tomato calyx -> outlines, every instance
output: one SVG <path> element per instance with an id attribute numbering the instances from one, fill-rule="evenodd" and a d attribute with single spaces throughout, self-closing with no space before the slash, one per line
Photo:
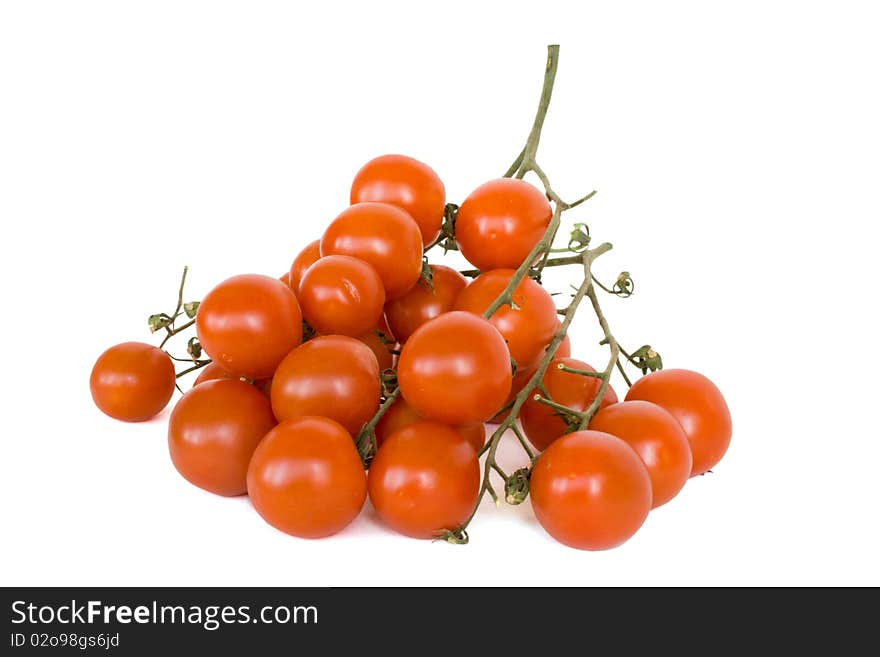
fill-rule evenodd
<path id="1" fill-rule="evenodd" d="M 426 256 L 423 256 L 422 269 L 418 284 L 427 290 L 432 292 L 434 291 L 433 272 Z"/>
<path id="2" fill-rule="evenodd" d="M 529 485 L 531 472 L 531 468 L 520 468 L 510 475 L 505 483 L 505 501 L 511 505 L 518 505 L 524 502 L 528 496 L 529 492 Z"/>
<path id="3" fill-rule="evenodd" d="M 395 394 L 398 388 L 398 381 L 397 372 L 392 368 L 388 368 L 380 373 L 380 381 L 382 388 L 382 393 L 383 397 L 387 398 L 393 394 Z"/>
<path id="4" fill-rule="evenodd" d="M 624 357 L 636 367 L 641 370 L 642 374 L 659 370 L 663 368 L 662 358 L 660 354 L 649 345 L 644 345 L 631 354 L 627 354 L 624 350 L 620 350 Z"/>
<path id="5" fill-rule="evenodd" d="M 469 543 L 469 535 L 464 527 L 460 527 L 453 530 L 444 530 L 438 533 L 437 537 L 433 540 L 440 541 L 455 545 L 465 545 Z"/>

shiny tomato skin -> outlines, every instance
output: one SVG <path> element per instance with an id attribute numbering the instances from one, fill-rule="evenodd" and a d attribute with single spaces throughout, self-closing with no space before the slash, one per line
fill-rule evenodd
<path id="1" fill-rule="evenodd" d="M 443 265 L 430 265 L 434 283 L 430 287 L 421 281 L 404 295 L 385 304 L 385 316 L 394 335 L 401 344 L 407 341 L 416 329 L 426 322 L 452 310 L 455 300 L 467 284 L 467 279 L 455 270 Z"/>
<path id="2" fill-rule="evenodd" d="M 722 458 L 728 449 L 732 433 L 732 422 L 730 412 L 722 393 L 712 381 L 697 372 L 681 369 L 669 369 L 653 372 L 634 382 L 626 396 L 626 400 L 644 400 L 659 405 L 668 411 L 679 421 L 688 437 L 693 457 L 692 476 L 703 474 L 715 466 Z"/>
<path id="3" fill-rule="evenodd" d="M 90 388 L 93 400 L 101 411 L 112 418 L 129 422 L 140 422 L 152 418 L 164 409 L 174 392 L 176 379 L 174 365 L 167 353 L 149 344 L 137 342 L 125 342 L 113 346 L 102 353 L 96 361 L 90 376 Z"/>
<path id="4" fill-rule="evenodd" d="M 200 304 L 196 318 L 196 328 L 200 344 L 215 362 L 232 376 L 259 379 L 271 377 L 276 367 L 287 354 L 302 341 L 302 316 L 299 304 L 292 290 L 277 279 L 255 274 L 234 276 L 219 284 L 206 295 Z"/>
<path id="5" fill-rule="evenodd" d="M 472 424 L 490 419 L 503 404 L 509 393 L 512 379 L 509 351 L 502 337 L 490 323 L 482 318 L 466 312 L 452 311 L 427 322 L 416 330 L 404 345 L 398 363 L 398 382 L 403 397 L 422 417 L 455 426 Z"/>
<path id="6" fill-rule="evenodd" d="M 249 383 L 231 379 L 205 381 L 187 392 L 177 403 L 170 416 L 168 431 L 168 442 L 171 459 L 175 467 L 182 476 L 197 487 L 222 496 L 237 496 L 247 493 L 246 476 L 250 459 L 259 442 L 277 423 L 266 395 Z"/>
<path id="7" fill-rule="evenodd" d="M 425 247 L 430 244 L 438 237 L 444 217 L 445 202 L 445 187 L 436 172 L 429 166 L 409 156 L 389 154 L 377 157 L 367 163 L 358 171 L 352 184 L 350 199 L 350 203 L 373 202 L 387 203 L 399 207 L 407 212 L 418 225 Z"/>
<path id="8" fill-rule="evenodd" d="M 571 547 L 586 550 L 601 550 L 613 548 L 628 540 L 641 526 L 649 513 L 652 503 L 651 480 L 643 462 L 632 448 L 619 438 L 602 432 L 587 430 L 565 435 L 554 441 L 539 457 L 532 471 L 530 481 L 530 498 L 536 517 L 545 530 L 558 541 Z"/>
<path id="9" fill-rule="evenodd" d="M 531 278 L 526 277 L 515 287 L 512 298 L 516 308 L 504 304 L 488 319 L 506 340 L 511 356 L 520 368 L 527 369 L 536 365 L 544 354 L 557 329 L 558 321 L 555 303 L 549 293 Z M 481 316 L 501 294 L 515 273 L 513 269 L 499 269 L 482 273 L 460 292 L 453 308 Z"/>
<path id="10" fill-rule="evenodd" d="M 305 416 L 323 416 L 338 422 L 351 434 L 356 435 L 363 425 L 378 409 L 380 401 L 380 388 L 378 362 L 372 351 L 357 339 L 344 336 L 317 336 L 291 352 L 280 364 L 273 379 L 271 390 L 272 407 L 279 422 Z"/>
<path id="11" fill-rule="evenodd" d="M 366 476 L 352 437 L 340 424 L 324 417 L 307 416 L 280 423 L 265 436 L 252 457 L 247 476 L 247 490 L 254 507 L 267 523 L 288 534 L 303 538 L 321 538 L 340 532 L 356 518 L 363 506 L 366 496 Z"/>
<path id="12" fill-rule="evenodd" d="M 687 436 L 678 421 L 669 412 L 653 403 L 642 401 L 624 401 L 599 410 L 590 421 L 589 429 L 611 434 L 625 441 L 637 452 L 644 463 L 651 479 L 653 508 L 661 506 L 676 496 L 690 477 L 692 466 L 692 456 Z"/>
<path id="13" fill-rule="evenodd" d="M 301 280 L 298 294 L 304 317 L 308 324 L 319 333 L 345 335 L 352 337 L 360 336 L 377 325 L 382 314 L 385 300 L 385 292 L 379 275 L 371 265 L 357 258 L 341 255 L 334 255 L 321 258 L 307 269 Z"/>
<path id="14" fill-rule="evenodd" d="M 600 386 L 600 379 L 566 372 L 557 369 L 560 363 L 571 368 L 591 371 L 595 371 L 588 363 L 572 358 L 557 358 L 549 363 L 543 379 L 543 384 L 553 401 L 580 411 L 586 410 L 592 402 Z M 521 408 L 520 419 L 525 435 L 536 449 L 544 451 L 552 442 L 567 431 L 567 423 L 556 414 L 556 410 L 534 399 L 528 399 Z M 618 398 L 610 384 L 606 390 L 600 406 L 602 408 L 618 402 Z"/>
<path id="15" fill-rule="evenodd" d="M 445 530 L 454 530 L 469 517 L 475 505 L 480 485 L 480 473 L 479 462 L 472 446 L 455 429 L 433 422 L 419 422 L 400 429 L 387 438 L 372 462 L 368 477 L 368 490 L 371 501 L 381 520 L 392 529 L 404 535 L 424 539 L 436 538 Z"/>
<path id="16" fill-rule="evenodd" d="M 298 294 L 301 281 L 306 270 L 320 258 L 320 240 L 314 240 L 307 245 L 296 257 L 292 263 L 288 273 L 288 283 L 292 290 Z"/>
<path id="17" fill-rule="evenodd" d="M 391 300 L 404 295 L 415 285 L 421 276 L 423 248 L 419 227 L 407 212 L 395 206 L 383 203 L 366 202 L 353 205 L 346 209 L 331 222 L 320 241 L 321 256 L 344 255 L 361 259 L 374 267 L 382 281 L 387 299 Z"/>
<path id="18" fill-rule="evenodd" d="M 402 345 L 416 329 L 426 322 L 452 309 L 456 299 L 460 293 L 468 284 L 464 276 L 452 268 L 440 265 L 430 265 L 433 279 L 432 287 L 420 282 L 404 295 L 387 303 L 385 307 L 386 317 L 394 335 Z"/>
<path id="19" fill-rule="evenodd" d="M 461 205 L 458 211 L 455 227 L 456 240 L 463 256 L 480 271 L 508 268 L 516 269 L 526 258 L 534 246 L 540 241 L 550 222 L 552 214 L 550 205 L 545 195 L 532 185 L 521 180 L 505 178 L 490 181 L 475 189 Z"/>
<path id="20" fill-rule="evenodd" d="M 387 438 L 398 430 L 410 425 L 425 421 L 401 396 L 386 410 L 377 424 L 375 430 L 377 444 L 380 448 Z M 485 443 L 485 428 L 482 422 L 453 428 L 472 445 L 475 451 L 479 451 Z"/>
<path id="21" fill-rule="evenodd" d="M 279 282 L 280 281 L 292 289 L 293 289 L 290 284 L 290 275 L 289 271 L 285 272 L 278 277 Z M 292 291 L 296 292 L 296 290 Z"/>

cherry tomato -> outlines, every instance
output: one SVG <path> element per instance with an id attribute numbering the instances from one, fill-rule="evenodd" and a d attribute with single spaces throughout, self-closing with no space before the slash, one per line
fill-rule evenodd
<path id="1" fill-rule="evenodd" d="M 463 256 L 478 269 L 484 271 L 507 268 L 516 269 L 540 240 L 549 225 L 552 215 L 551 207 L 544 193 L 522 180 L 505 178 L 487 182 L 474 190 L 460 206 L 455 223 L 456 240 Z"/>
<path id="2" fill-rule="evenodd" d="M 382 314 L 385 294 L 381 279 L 373 267 L 361 260 L 350 256 L 337 255 L 323 257 L 307 269 L 300 282 L 299 298 L 305 319 L 318 333 L 360 336 L 377 325 Z"/>
<path id="3" fill-rule="evenodd" d="M 434 422 L 419 422 L 400 429 L 388 437 L 372 462 L 368 477 L 368 491 L 372 503 L 382 521 L 396 532 L 416 538 L 436 538 L 445 530 L 454 530 L 469 517 L 476 503 L 480 485 L 480 469 L 476 453 L 470 444 L 454 429 Z"/>
<path id="4" fill-rule="evenodd" d="M 418 225 L 407 212 L 395 206 L 382 203 L 367 202 L 355 204 L 346 209 L 329 225 L 320 242 L 321 256 L 344 255 L 356 257 L 372 265 L 382 280 L 387 300 L 394 299 L 404 295 L 415 285 L 421 276 L 423 247 Z"/>
<path id="5" fill-rule="evenodd" d="M 393 367 L 394 355 L 391 350 L 395 346 L 392 344 L 388 344 L 383 340 L 384 332 L 378 327 L 368 331 L 357 338 L 361 342 L 371 349 L 377 360 L 380 372 L 389 369 Z M 386 336 L 385 340 L 389 339 Z"/>
<path id="6" fill-rule="evenodd" d="M 217 363 L 211 362 L 201 369 L 193 383 L 193 387 L 208 381 L 217 380 L 230 379 L 229 374 L 222 369 Z"/>
<path id="7" fill-rule="evenodd" d="M 228 379 L 207 381 L 188 391 L 179 401 L 171 413 L 168 431 L 168 444 L 172 462 L 180 474 L 192 484 L 215 494 L 226 496 L 244 495 L 247 491 L 246 478 L 249 461 L 260 440 L 277 423 L 267 397 L 254 386 L 239 380 Z"/>
<path id="8" fill-rule="evenodd" d="M 299 304 L 291 289 L 276 278 L 252 274 L 235 276 L 219 284 L 206 295 L 200 305 L 195 319 L 199 343 L 215 362 L 232 376 L 256 379 L 271 377 L 278 364 L 302 339 L 302 317 Z"/>
<path id="9" fill-rule="evenodd" d="M 652 372 L 635 382 L 626 396 L 626 400 L 643 400 L 655 403 L 670 412 L 679 422 L 687 435 L 693 457 L 692 476 L 704 473 L 716 465 L 727 451 L 732 433 L 732 421 L 726 401 L 714 383 L 699 373 L 681 369 L 671 369 Z"/>
<path id="10" fill-rule="evenodd" d="M 468 285 L 465 277 L 452 268 L 440 265 L 431 265 L 432 277 L 432 286 L 420 282 L 404 295 L 387 303 L 385 309 L 387 320 L 399 342 L 404 343 L 417 328 L 429 320 L 451 310 L 459 293 Z"/>
<path id="11" fill-rule="evenodd" d="M 307 245 L 296 257 L 293 262 L 288 273 L 288 283 L 293 291 L 298 294 L 302 278 L 306 270 L 320 258 L 320 240 L 315 240 Z"/>
<path id="12" fill-rule="evenodd" d="M 387 438 L 400 429 L 413 424 L 426 421 L 400 396 L 385 412 L 377 424 L 375 431 L 378 446 L 381 447 Z M 469 442 L 475 451 L 479 451 L 485 443 L 485 428 L 482 422 L 453 428 Z"/>
<path id="13" fill-rule="evenodd" d="M 692 457 L 686 434 L 677 420 L 665 409 L 649 402 L 639 401 L 625 401 L 601 409 L 591 420 L 588 428 L 612 434 L 624 440 L 638 453 L 645 465 L 651 478 L 653 507 L 658 507 L 675 497 L 690 477 L 692 465 Z"/>
<path id="14" fill-rule="evenodd" d="M 408 212 L 418 225 L 421 233 L 423 244 L 427 246 L 438 237 L 444 217 L 445 201 L 445 187 L 436 173 L 428 165 L 409 157 L 401 155 L 383 155 L 370 161 L 362 167 L 356 175 L 351 188 L 350 201 L 353 204 L 364 202 L 379 202 L 394 205 Z"/>
<path id="15" fill-rule="evenodd" d="M 454 311 L 439 316 L 418 328 L 404 345 L 398 363 L 398 382 L 403 397 L 423 417 L 455 426 L 466 425 L 488 420 L 501 408 L 510 391 L 512 376 L 509 352 L 503 339 L 496 329 L 485 319 L 466 312 Z"/>
<path id="16" fill-rule="evenodd" d="M 138 422 L 150 419 L 163 410 L 175 390 L 175 368 L 167 353 L 151 345 L 138 342 L 125 342 L 109 348 L 99 356 L 91 372 L 90 387 L 93 400 L 99 409 L 111 418 L 131 422 Z"/>
<path id="17" fill-rule="evenodd" d="M 366 476 L 352 437 L 340 424 L 324 417 L 303 417 L 281 423 L 267 434 L 257 448 L 251 460 L 247 475 L 247 491 L 256 510 L 270 525 L 286 533 L 303 538 L 320 538 L 340 532 L 358 516 L 366 497 Z"/>
<path id="18" fill-rule="evenodd" d="M 280 421 L 311 415 L 327 417 L 339 423 L 352 434 L 356 434 L 378 409 L 380 401 L 379 369 L 376 358 L 368 347 L 354 338 L 333 335 L 317 337 L 295 349 L 280 364 L 274 376 L 271 391 L 272 408 Z"/>
<path id="19" fill-rule="evenodd" d="M 550 362 L 543 378 L 543 383 L 552 400 L 579 411 L 584 411 L 590 406 L 600 386 L 600 379 L 566 372 L 558 369 L 559 363 L 571 368 L 589 371 L 595 371 L 588 363 L 572 358 L 558 358 Z M 520 419 L 524 432 L 531 443 L 539 450 L 547 449 L 551 442 L 563 435 L 569 427 L 553 408 L 533 399 L 528 399 L 521 408 Z M 606 390 L 600 407 L 604 407 L 618 402 L 617 395 L 609 384 Z"/>
<path id="20" fill-rule="evenodd" d="M 537 520 L 551 536 L 563 544 L 579 549 L 598 550 L 613 548 L 629 539 L 641 526 L 649 513 L 652 503 L 651 480 L 644 464 L 634 450 L 621 439 L 602 432 L 587 430 L 568 434 L 553 442 L 537 460 L 530 477 L 530 497 Z"/>
<path id="21" fill-rule="evenodd" d="M 558 322 L 555 304 L 548 292 L 531 278 L 526 277 L 515 288 L 512 296 L 515 309 L 509 305 L 502 305 L 489 319 L 506 341 L 511 355 L 518 367 L 526 369 L 536 364 L 544 354 L 555 333 Z M 455 309 L 482 315 L 501 294 L 515 273 L 513 269 L 500 269 L 483 273 L 460 292 L 455 302 Z"/>
<path id="22" fill-rule="evenodd" d="M 478 452 L 482 449 L 486 442 L 486 430 L 484 422 L 478 422 L 472 424 L 454 427 L 459 434 L 466 439 L 469 444 Z"/>

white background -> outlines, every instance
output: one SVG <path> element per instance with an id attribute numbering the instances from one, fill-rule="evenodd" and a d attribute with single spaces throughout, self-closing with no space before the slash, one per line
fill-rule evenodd
<path id="1" fill-rule="evenodd" d="M 5 2 L 0 9 L 0 222 L 2 226 L 3 336 L 0 581 L 4 584 L 191 585 L 878 584 L 878 480 L 876 271 L 880 167 L 877 21 L 868 2 L 606 3 L 569 2 L 361 3 L 175 2 Z M 668 365 L 699 369 L 723 388 L 734 416 L 733 446 L 713 474 L 691 481 L 675 501 L 651 514 L 643 529 L 622 548 L 603 553 L 577 552 L 553 542 L 538 526 L 529 507 L 482 508 L 466 548 L 405 539 L 381 528 L 369 508 L 344 534 L 314 543 L 289 537 L 266 526 L 244 499 L 220 499 L 190 486 L 176 474 L 166 453 L 165 414 L 141 426 L 116 423 L 98 412 L 89 398 L 88 377 L 93 361 L 106 346 L 129 339 L 147 340 L 146 315 L 172 308 L 181 267 L 191 265 L 190 299 L 230 275 L 249 271 L 281 275 L 300 248 L 346 205 L 350 180 L 361 163 L 383 152 L 403 152 L 429 162 L 445 180 L 449 200 L 461 201 L 474 186 L 503 172 L 526 138 L 539 92 L 547 42 L 563 44 L 556 89 L 539 156 L 559 192 L 570 199 L 595 187 L 601 193 L 574 215 L 616 248 L 595 265 L 599 277 L 610 281 L 622 268 L 633 272 L 638 293 L 625 301 L 605 297 L 605 311 L 624 345 L 654 344 Z M 586 307 L 573 332 L 575 355 L 599 364 L 598 331 Z"/>

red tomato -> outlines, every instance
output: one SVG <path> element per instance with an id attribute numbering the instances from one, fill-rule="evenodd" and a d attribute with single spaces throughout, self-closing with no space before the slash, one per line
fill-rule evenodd
<path id="1" fill-rule="evenodd" d="M 374 268 L 367 263 L 354 257 L 337 255 L 323 257 L 307 269 L 300 282 L 299 297 L 305 319 L 318 333 L 360 336 L 377 325 L 382 314 L 385 295 L 381 280 Z"/>
<path id="2" fill-rule="evenodd" d="M 414 286 L 421 276 L 423 247 L 418 225 L 407 212 L 395 206 L 382 203 L 358 203 L 346 209 L 328 227 L 321 240 L 320 249 L 322 256 L 333 255 L 344 255 L 356 257 L 372 265 L 382 280 L 387 299 L 394 299 L 402 296 Z"/>
<path id="3" fill-rule="evenodd" d="M 361 342 L 371 349 L 377 360 L 380 372 L 384 371 L 393 367 L 394 354 L 390 351 L 394 346 L 385 343 L 380 335 L 380 331 L 384 335 L 380 328 L 376 328 L 367 332 L 357 338 Z"/>
<path id="4" fill-rule="evenodd" d="M 501 306 L 489 319 L 507 342 L 511 357 L 516 361 L 518 368 L 528 369 L 538 363 L 555 333 L 558 322 L 556 309 L 553 299 L 546 290 L 530 278 L 526 277 L 514 288 L 513 299 L 516 308 L 506 305 Z M 455 309 L 482 315 L 501 294 L 514 275 L 515 271 L 508 268 L 484 272 L 459 293 L 454 305 Z"/>
<path id="5" fill-rule="evenodd" d="M 389 436 L 371 463 L 368 478 L 368 491 L 372 503 L 382 521 L 396 532 L 416 538 L 436 538 L 445 530 L 454 530 L 469 517 L 476 503 L 480 485 L 480 470 L 476 452 L 458 432 L 446 426 L 431 422 L 421 422 L 406 426 Z"/>
<path id="6" fill-rule="evenodd" d="M 192 484 L 215 494 L 226 496 L 244 495 L 247 491 L 246 478 L 249 461 L 260 440 L 277 423 L 266 395 L 253 386 L 240 380 L 227 379 L 207 381 L 193 388 L 182 397 L 173 410 L 169 421 L 168 442 L 172 462 L 180 474 Z"/>
<path id="7" fill-rule="evenodd" d="M 592 402 L 600 386 L 600 379 L 566 372 L 557 369 L 560 363 L 571 368 L 591 371 L 595 371 L 590 365 L 580 360 L 569 358 L 559 358 L 552 360 L 544 374 L 543 383 L 552 400 L 579 411 L 585 411 Z M 568 427 L 564 419 L 558 415 L 556 410 L 542 403 L 530 398 L 523 405 L 520 412 L 520 419 L 524 432 L 531 443 L 539 450 L 544 450 L 555 440 L 564 434 Z M 601 408 L 618 402 L 618 397 L 609 385 L 601 403 Z"/>
<path id="8" fill-rule="evenodd" d="M 211 362 L 201 369 L 193 383 L 193 387 L 205 382 L 215 380 L 230 379 L 229 374 L 222 369 L 217 363 Z"/>
<path id="9" fill-rule="evenodd" d="M 478 452 L 482 449 L 486 442 L 486 430 L 484 422 L 478 422 L 472 424 L 454 427 L 459 434 L 466 439 L 469 444 Z"/>
<path id="10" fill-rule="evenodd" d="M 247 491 L 256 510 L 270 525 L 286 533 L 303 538 L 320 538 L 337 533 L 350 524 L 360 512 L 366 497 L 366 476 L 352 437 L 340 424 L 323 417 L 303 417 L 281 423 L 267 434 L 254 453 L 247 474 Z"/>
<path id="11" fill-rule="evenodd" d="M 109 348 L 97 359 L 90 376 L 90 387 L 93 400 L 99 409 L 112 418 L 130 422 L 147 421 L 165 408 L 175 388 L 175 368 L 167 353 L 151 345 L 138 342 L 125 342 Z"/>
<path id="12" fill-rule="evenodd" d="M 692 476 L 702 474 L 716 465 L 727 451 L 732 433 L 732 421 L 726 401 L 717 387 L 706 377 L 696 372 L 680 369 L 670 369 L 653 372 L 635 382 L 626 396 L 626 400 L 643 400 L 655 403 L 670 412 L 679 422 L 687 435 L 693 457 Z"/>
<path id="13" fill-rule="evenodd" d="M 302 316 L 296 297 L 290 288 L 275 278 L 254 274 L 235 276 L 219 284 L 204 297 L 198 309 L 196 324 L 199 343 L 215 362 L 232 376 L 256 379 L 271 377 L 278 364 L 302 339 Z"/>
<path id="14" fill-rule="evenodd" d="M 407 426 L 425 421 L 404 399 L 399 397 L 385 412 L 377 424 L 375 431 L 378 446 L 381 447 L 387 437 Z M 485 429 L 483 423 L 479 423 L 453 428 L 471 444 L 475 451 L 479 451 L 485 443 Z"/>
<path id="15" fill-rule="evenodd" d="M 652 502 L 651 481 L 645 466 L 635 451 L 621 439 L 606 433 L 588 430 L 571 433 L 553 442 L 537 460 L 530 477 L 530 497 L 537 520 L 551 536 L 563 544 L 579 549 L 602 550 L 616 547 L 631 537 L 642 525 L 650 511 Z"/>
<path id="16" fill-rule="evenodd" d="M 660 506 L 676 496 L 691 475 L 692 457 L 686 434 L 676 419 L 660 406 L 645 401 L 625 401 L 601 409 L 591 420 L 588 428 L 611 434 L 624 440 L 639 454 L 651 477 L 653 508 Z"/>
<path id="17" fill-rule="evenodd" d="M 485 421 L 492 417 L 503 404 L 510 390 L 512 377 L 509 352 L 503 338 L 489 322 L 469 313 L 453 311 L 442 315 L 426 323 L 415 331 L 403 347 L 398 364 L 398 381 L 403 398 L 423 417 L 456 426 Z"/>
<path id="18" fill-rule="evenodd" d="M 277 278 L 280 281 L 289 287 L 290 287 L 290 277 L 289 272 L 285 272 Z"/>
<path id="19" fill-rule="evenodd" d="M 436 173 L 428 165 L 409 157 L 401 155 L 383 155 L 370 161 L 362 167 L 356 175 L 351 188 L 350 201 L 353 204 L 364 202 L 379 202 L 394 205 L 403 209 L 415 220 L 419 227 L 424 245 L 429 245 L 438 237 L 444 217 L 445 203 L 445 187 Z"/>
<path id="20" fill-rule="evenodd" d="M 296 257 L 293 262 L 288 273 L 288 283 L 293 291 L 298 294 L 301 281 L 306 270 L 320 258 L 320 240 L 315 240 L 307 245 Z"/>
<path id="21" fill-rule="evenodd" d="M 467 282 L 464 276 L 454 269 L 440 265 L 431 265 L 434 285 L 428 286 L 420 282 L 403 296 L 388 302 L 385 308 L 386 316 L 394 334 L 400 343 L 404 343 L 417 328 L 431 319 L 451 310 L 459 293 L 466 287 Z"/>
<path id="22" fill-rule="evenodd" d="M 274 376 L 271 391 L 272 408 L 280 421 L 306 416 L 323 416 L 338 422 L 350 433 L 356 434 L 378 409 L 380 402 L 380 386 L 377 360 L 369 348 L 354 338 L 333 335 L 316 337 L 291 352 L 280 364 Z"/>
<path id="23" fill-rule="evenodd" d="M 485 183 L 472 192 L 461 205 L 457 215 L 455 227 L 456 240 L 464 257 L 478 269 L 484 271 L 507 268 L 516 269 L 526 258 L 534 246 L 539 242 L 551 221 L 552 213 L 550 205 L 544 193 L 523 180 L 504 178 Z"/>

